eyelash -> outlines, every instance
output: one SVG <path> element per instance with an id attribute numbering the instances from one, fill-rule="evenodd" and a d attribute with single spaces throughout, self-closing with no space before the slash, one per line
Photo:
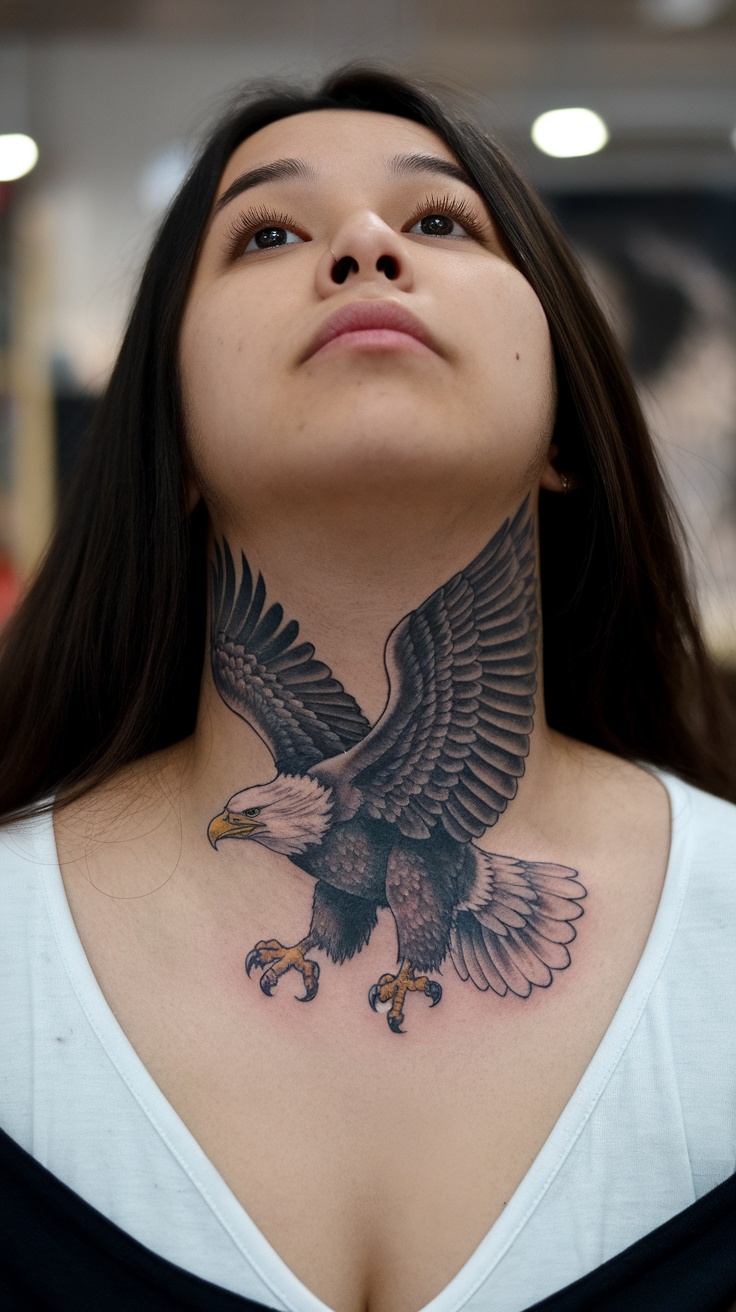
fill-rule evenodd
<path id="1" fill-rule="evenodd" d="M 462 198 L 448 194 L 442 197 L 431 195 L 416 209 L 408 225 L 410 229 L 422 218 L 436 213 L 454 219 L 472 236 L 480 240 L 487 234 L 487 226 L 469 202 Z"/>
<path id="2" fill-rule="evenodd" d="M 225 235 L 225 250 L 229 258 L 234 259 L 240 255 L 250 239 L 262 228 L 271 227 L 285 228 L 299 233 L 299 227 L 293 217 L 286 213 L 276 213 L 264 207 L 257 207 L 239 214 L 229 226 Z M 436 213 L 454 219 L 474 238 L 481 240 L 486 236 L 487 226 L 466 199 L 451 195 L 440 197 L 431 195 L 416 208 L 407 226 L 411 228 L 422 218 Z"/>
<path id="3" fill-rule="evenodd" d="M 287 228 L 298 232 L 298 226 L 293 218 L 285 213 L 276 213 L 264 207 L 257 207 L 239 214 L 228 228 L 225 235 L 225 249 L 229 258 L 236 258 L 243 250 L 252 236 L 262 228 L 271 227 Z"/>

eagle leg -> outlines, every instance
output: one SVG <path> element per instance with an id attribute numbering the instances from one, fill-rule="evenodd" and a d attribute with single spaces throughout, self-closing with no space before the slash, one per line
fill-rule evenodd
<path id="1" fill-rule="evenodd" d="M 296 1000 L 311 1001 L 317 993 L 320 969 L 318 963 L 309 959 L 305 955 L 314 944 L 313 938 L 308 936 L 292 947 L 282 945 L 278 940 L 259 941 L 246 957 L 245 962 L 246 974 L 250 977 L 252 969 L 256 966 L 263 970 L 260 980 L 260 988 L 265 995 L 270 997 L 281 976 L 293 968 L 303 977 L 305 993 Z"/>
<path id="2" fill-rule="evenodd" d="M 413 968 L 409 961 L 403 961 L 397 975 L 385 974 L 369 989 L 369 1003 L 375 1012 L 377 1003 L 391 1003 L 387 1016 L 388 1027 L 395 1033 L 405 1033 L 401 1026 L 405 1018 L 403 1009 L 404 1001 L 407 992 L 415 991 L 422 992 L 431 999 L 431 1008 L 438 1004 L 442 996 L 442 986 L 436 981 L 431 980 L 425 975 L 415 976 Z"/>

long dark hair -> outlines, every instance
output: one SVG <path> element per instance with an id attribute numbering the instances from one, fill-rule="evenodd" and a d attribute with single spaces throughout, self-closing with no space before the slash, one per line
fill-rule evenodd
<path id="1" fill-rule="evenodd" d="M 187 514 L 184 475 L 185 449 L 177 370 L 178 332 L 202 237 L 223 168 L 239 142 L 272 121 L 318 108 L 354 108 L 395 115 L 426 125 L 446 143 L 486 199 L 510 256 L 534 288 L 548 317 L 556 358 L 559 398 L 556 432 L 560 469 L 574 471 L 578 488 L 567 496 L 542 493 L 540 512 L 545 692 L 552 727 L 623 756 L 665 766 L 718 794 L 736 796 L 730 710 L 702 641 L 688 590 L 676 520 L 626 365 L 581 271 L 550 215 L 498 145 L 463 115 L 414 82 L 374 69 L 353 68 L 329 76 L 313 94 L 283 86 L 255 90 L 235 105 L 215 127 L 164 220 L 145 268 L 122 348 L 60 513 L 57 528 L 34 583 L 4 633 L 0 663 L 0 815 L 32 809 L 53 793 L 60 802 L 80 795 L 127 762 L 182 739 L 194 729 L 205 643 L 205 513 Z"/>

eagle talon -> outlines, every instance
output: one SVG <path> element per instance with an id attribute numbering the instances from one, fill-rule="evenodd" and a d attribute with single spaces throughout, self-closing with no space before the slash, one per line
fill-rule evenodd
<path id="1" fill-rule="evenodd" d="M 296 996 L 296 1000 L 303 1002 L 311 1001 L 317 995 L 320 970 L 318 962 L 312 962 L 313 970 L 311 978 L 308 980 L 305 975 L 305 992 L 303 996 Z"/>
<path id="2" fill-rule="evenodd" d="M 432 1008 L 442 999 L 442 986 L 436 981 L 428 979 L 425 974 L 417 975 L 410 961 L 404 959 L 396 975 L 385 974 L 369 989 L 368 1000 L 373 1010 L 378 1011 L 377 1003 L 386 1005 L 390 1004 L 387 1017 L 389 1027 L 393 1033 L 405 1033 L 401 1026 L 405 1018 L 403 1008 L 406 995 L 412 992 L 421 992 L 430 998 Z"/>
<path id="3" fill-rule="evenodd" d="M 261 990 L 265 996 L 271 997 L 281 976 L 294 968 L 301 976 L 304 983 L 304 995 L 296 999 L 300 1001 L 311 1001 L 317 993 L 320 970 L 318 963 L 306 957 L 305 953 L 312 945 L 312 940 L 308 937 L 292 947 L 285 946 L 276 940 L 259 941 L 245 958 L 245 969 L 249 978 L 253 968 L 257 966 L 263 971 L 259 981 Z"/>

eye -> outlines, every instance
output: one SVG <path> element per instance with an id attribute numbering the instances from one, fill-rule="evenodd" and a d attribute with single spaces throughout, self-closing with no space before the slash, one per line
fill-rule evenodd
<path id="1" fill-rule="evenodd" d="M 410 234 L 430 237 L 483 240 L 488 237 L 488 223 L 474 207 L 463 198 L 450 195 L 442 198 L 430 197 L 421 206 L 410 221 L 412 225 L 406 229 Z"/>
<path id="2" fill-rule="evenodd" d="M 409 230 L 413 233 L 418 233 L 422 235 L 443 237 L 448 236 L 468 235 L 456 220 L 445 214 L 432 214 L 424 217 Z"/>
<path id="3" fill-rule="evenodd" d="M 238 215 L 228 228 L 225 237 L 225 251 L 227 256 L 232 259 L 248 254 L 279 249 L 291 245 L 303 243 L 304 239 L 297 231 L 298 226 L 289 214 L 283 213 L 274 213 L 261 206 Z"/>
<path id="4" fill-rule="evenodd" d="M 261 808 L 259 807 L 252 807 L 245 810 L 242 814 L 247 817 L 251 818 L 259 815 Z"/>
<path id="5" fill-rule="evenodd" d="M 273 226 L 259 229 L 250 239 L 244 248 L 243 253 L 260 250 L 266 250 L 300 242 L 303 240 L 295 233 L 282 226 Z"/>

